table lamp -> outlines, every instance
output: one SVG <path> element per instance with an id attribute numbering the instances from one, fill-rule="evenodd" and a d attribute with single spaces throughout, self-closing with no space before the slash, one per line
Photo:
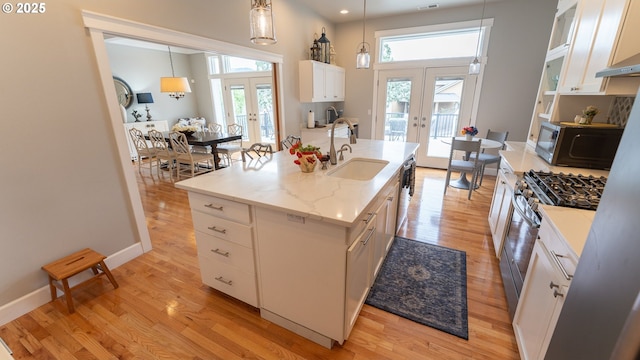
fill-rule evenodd
<path id="1" fill-rule="evenodd" d="M 145 104 L 154 103 L 153 98 L 151 93 L 138 93 L 136 94 L 137 98 L 137 102 L 140 104 Z M 149 112 L 150 110 L 148 106 L 149 105 L 145 105 L 145 109 L 147 113 L 147 121 L 151 121 L 152 117 Z"/>

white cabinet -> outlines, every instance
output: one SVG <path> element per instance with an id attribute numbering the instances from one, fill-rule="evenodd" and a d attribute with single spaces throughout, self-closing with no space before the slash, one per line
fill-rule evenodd
<path id="1" fill-rule="evenodd" d="M 259 307 L 257 284 L 256 268 L 254 258 L 254 237 L 250 209 L 248 205 L 210 196 L 189 192 L 189 198 L 194 226 L 200 268 L 203 283 L 255 307 Z"/>
<path id="2" fill-rule="evenodd" d="M 349 335 L 351 330 L 355 324 L 359 313 L 365 301 L 374 278 L 371 270 L 373 266 L 372 261 L 372 255 L 375 251 L 379 224 L 377 222 L 377 218 L 374 213 L 367 221 L 365 228 L 349 248 L 347 252 L 346 283 L 345 316 L 345 339 Z"/>
<path id="3" fill-rule="evenodd" d="M 131 158 L 132 161 L 137 160 L 137 152 L 135 146 L 132 141 L 129 131 L 131 128 L 135 128 L 143 132 L 143 134 L 147 134 L 149 130 L 153 129 L 162 132 L 169 131 L 168 124 L 167 120 L 161 120 L 157 121 L 147 121 L 141 122 L 123 123 L 128 146 Z"/>
<path id="4" fill-rule="evenodd" d="M 564 297 L 568 290 L 571 278 L 574 273 L 578 260 L 569 249 L 565 241 L 545 217 L 541 224 L 537 241 L 534 247 L 523 288 L 517 307 L 513 322 L 514 331 L 522 360 L 544 359 L 548 346 L 564 302 Z"/>
<path id="5" fill-rule="evenodd" d="M 301 102 L 327 102 L 344 101 L 345 95 L 345 70 L 337 66 L 323 63 L 311 60 L 303 60 L 299 62 L 299 90 Z"/>
<path id="6" fill-rule="evenodd" d="M 488 218 L 489 223 L 496 255 L 499 259 L 502 252 L 505 237 L 508 230 L 507 226 L 513 210 L 512 201 L 516 179 L 515 175 L 506 173 L 500 168 L 498 174 Z"/>
<path id="7" fill-rule="evenodd" d="M 371 285 L 372 285 L 378 273 L 395 236 L 395 229 L 397 217 L 398 198 L 399 192 L 399 183 L 395 182 L 386 185 L 384 189 L 380 193 L 378 205 L 376 212 L 377 217 L 376 232 L 376 237 L 374 247 L 372 267 Z"/>

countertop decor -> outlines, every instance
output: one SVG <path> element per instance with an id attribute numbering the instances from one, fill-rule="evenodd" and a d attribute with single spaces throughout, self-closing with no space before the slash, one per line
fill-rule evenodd
<path id="1" fill-rule="evenodd" d="M 298 157 L 294 161 L 295 164 L 299 166 L 300 170 L 304 173 L 309 173 L 314 171 L 318 159 L 322 158 L 322 153 L 318 150 L 321 148 L 311 145 L 307 145 L 303 146 L 301 142 L 298 142 L 289 149 L 289 153 Z"/>

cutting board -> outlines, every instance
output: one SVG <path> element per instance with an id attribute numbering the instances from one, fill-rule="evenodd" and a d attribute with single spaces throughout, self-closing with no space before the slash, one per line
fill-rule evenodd
<path id="1" fill-rule="evenodd" d="M 561 125 L 579 127 L 589 127 L 610 128 L 619 128 L 619 126 L 615 124 L 599 123 L 593 123 L 588 125 L 586 124 L 580 124 L 572 122 L 560 122 Z"/>

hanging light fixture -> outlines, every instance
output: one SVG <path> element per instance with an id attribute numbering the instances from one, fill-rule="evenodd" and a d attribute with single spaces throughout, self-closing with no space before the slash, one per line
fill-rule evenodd
<path id="1" fill-rule="evenodd" d="M 363 23 L 363 33 L 362 42 L 357 46 L 361 48 L 360 49 L 357 55 L 356 60 L 356 69 L 369 69 L 370 64 L 369 44 L 365 40 L 366 11 L 366 0 L 364 0 Z"/>
<path id="2" fill-rule="evenodd" d="M 177 100 L 184 97 L 184 93 L 190 93 L 191 91 L 189 83 L 187 77 L 176 77 L 174 71 L 171 51 L 169 45 L 168 47 L 171 67 L 172 73 L 172 77 L 161 77 L 160 82 L 160 91 L 164 93 L 169 93 L 169 96 L 174 98 Z"/>
<path id="3" fill-rule="evenodd" d="M 478 58 L 480 49 L 480 44 L 482 31 L 482 27 L 485 13 L 486 4 L 486 0 L 483 0 L 483 7 L 481 20 L 480 25 L 478 32 L 478 37 L 476 49 L 475 57 L 472 63 L 470 64 L 469 69 L 469 74 L 472 75 L 476 75 L 480 73 L 481 64 Z"/>
<path id="4" fill-rule="evenodd" d="M 275 32 L 271 0 L 251 0 L 250 19 L 250 39 L 252 43 L 260 45 L 269 45 L 274 44 L 278 41 L 275 36 Z"/>

